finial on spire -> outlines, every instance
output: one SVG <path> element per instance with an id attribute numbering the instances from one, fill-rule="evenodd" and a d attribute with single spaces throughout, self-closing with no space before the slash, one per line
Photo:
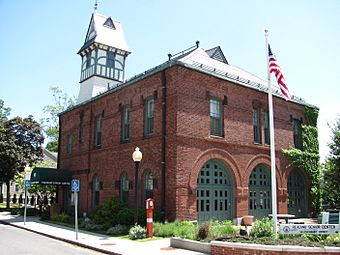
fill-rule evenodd
<path id="1" fill-rule="evenodd" d="M 94 8 L 94 12 L 97 12 L 97 9 L 98 5 L 97 0 L 95 0 Z"/>

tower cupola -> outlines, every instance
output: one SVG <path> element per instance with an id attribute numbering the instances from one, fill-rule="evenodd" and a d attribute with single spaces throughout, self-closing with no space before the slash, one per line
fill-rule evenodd
<path id="1" fill-rule="evenodd" d="M 131 52 L 125 40 L 125 38 L 121 23 L 109 17 L 99 14 L 95 11 L 92 15 L 86 36 L 84 44 L 78 52 L 82 59 L 81 67 L 80 88 L 77 104 L 83 102 L 105 91 L 109 88 L 117 86 L 124 81 L 125 67 L 125 62 L 126 58 Z"/>

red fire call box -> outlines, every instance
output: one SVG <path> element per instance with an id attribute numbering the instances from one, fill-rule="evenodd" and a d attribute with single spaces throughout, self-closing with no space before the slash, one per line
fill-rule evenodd
<path id="1" fill-rule="evenodd" d="M 154 203 L 154 199 L 150 198 L 146 200 L 146 209 L 147 231 L 147 235 L 148 237 L 152 237 L 153 235 L 153 217 Z"/>

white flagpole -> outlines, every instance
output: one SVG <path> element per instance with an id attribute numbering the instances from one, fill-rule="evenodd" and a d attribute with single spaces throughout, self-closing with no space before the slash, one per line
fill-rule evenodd
<path id="1" fill-rule="evenodd" d="M 277 239 L 277 204 L 276 183 L 276 167 L 275 162 L 276 164 L 275 158 L 276 160 L 275 153 L 275 142 L 274 125 L 273 104 L 272 94 L 271 83 L 271 77 L 269 71 L 268 45 L 268 31 L 269 30 L 265 29 L 266 49 L 267 64 L 268 86 L 268 106 L 269 110 L 270 138 L 270 147 L 271 169 L 271 184 L 272 190 L 271 188 L 272 198 L 272 216 L 274 227 L 275 239 Z"/>

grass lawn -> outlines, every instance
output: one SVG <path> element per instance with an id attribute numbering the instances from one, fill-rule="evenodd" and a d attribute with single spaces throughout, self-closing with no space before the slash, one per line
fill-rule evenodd
<path id="1" fill-rule="evenodd" d="M 19 204 L 17 202 L 16 204 L 10 203 L 10 208 L 19 208 Z M 5 209 L 6 207 L 6 202 L 2 203 L 0 203 L 0 209 Z"/>

